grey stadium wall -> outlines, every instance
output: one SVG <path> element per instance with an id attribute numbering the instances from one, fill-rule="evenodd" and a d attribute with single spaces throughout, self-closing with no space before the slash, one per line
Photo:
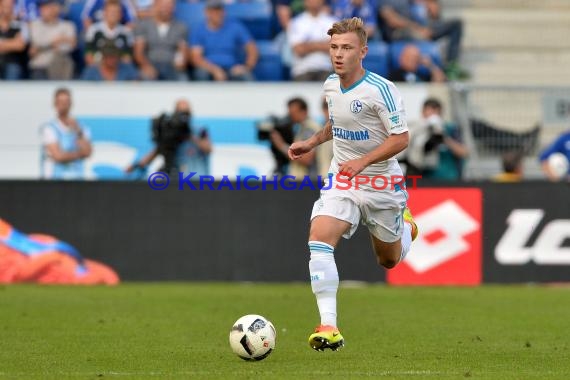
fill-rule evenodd
<path id="1" fill-rule="evenodd" d="M 22 232 L 50 234 L 75 246 L 84 257 L 102 261 L 115 269 L 123 280 L 264 281 L 305 281 L 308 277 L 308 253 L 307 242 L 309 218 L 313 202 L 318 198 L 318 192 L 310 189 L 298 191 L 274 190 L 260 191 L 178 191 L 173 186 L 163 191 L 152 191 L 145 182 L 74 182 L 22 181 L 18 182 L 0 182 L 0 216 Z M 364 230 L 339 249 L 337 257 L 344 277 L 372 281 L 384 281 L 384 272 L 377 268 L 367 234 Z"/>
<path id="2" fill-rule="evenodd" d="M 0 181 L 0 216 L 22 232 L 50 234 L 73 245 L 86 257 L 104 262 L 117 270 L 123 280 L 130 281 L 186 280 L 191 281 L 308 281 L 307 254 L 308 221 L 313 203 L 318 197 L 318 190 L 262 190 L 178 191 L 174 185 L 163 191 L 152 191 L 145 182 L 105 182 Z M 472 284 L 483 282 L 533 282 L 570 281 L 570 189 L 568 185 L 537 182 L 514 184 L 473 183 L 440 188 L 441 184 L 422 182 L 420 189 L 410 191 L 412 205 L 416 205 L 415 217 L 424 222 L 422 244 L 416 243 L 416 250 L 438 237 L 442 249 L 449 249 L 445 235 L 434 233 L 425 216 L 439 207 L 438 194 L 452 197 L 462 189 L 475 189 L 481 200 L 477 234 L 470 237 L 479 251 L 480 258 L 460 264 L 461 256 L 449 259 L 450 266 L 442 259 L 427 270 L 426 261 L 417 263 L 415 269 L 422 268 L 419 276 L 412 273 L 405 274 L 391 283 L 428 284 L 446 284 L 428 278 L 439 271 L 438 281 L 456 271 L 464 277 L 462 265 L 477 265 L 480 275 L 475 275 Z M 361 226 L 353 239 L 341 241 L 336 253 L 341 279 L 377 282 L 387 281 L 385 271 L 377 266 L 366 228 Z M 471 204 L 462 205 L 459 195 L 454 202 L 468 210 Z M 435 220 L 445 226 L 450 224 L 445 217 Z"/>

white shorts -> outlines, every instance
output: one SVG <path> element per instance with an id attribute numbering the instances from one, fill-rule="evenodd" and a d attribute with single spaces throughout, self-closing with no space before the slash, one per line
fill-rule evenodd
<path id="1" fill-rule="evenodd" d="M 311 216 L 311 220 L 320 215 L 331 216 L 351 224 L 351 228 L 342 236 L 348 240 L 357 229 L 359 222 L 367 226 L 371 234 L 380 240 L 387 243 L 395 242 L 401 238 L 403 230 L 403 212 L 406 206 L 408 195 L 406 189 L 388 190 L 357 190 L 353 189 L 343 190 L 334 187 L 327 190 L 322 190 L 320 198 L 315 202 Z"/>

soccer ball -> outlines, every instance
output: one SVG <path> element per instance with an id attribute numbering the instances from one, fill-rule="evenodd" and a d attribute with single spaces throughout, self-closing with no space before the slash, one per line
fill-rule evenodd
<path id="1" fill-rule="evenodd" d="M 246 315 L 238 319 L 234 324 L 230 332 L 229 337 L 230 345 L 234 353 L 244 360 L 258 361 L 266 358 L 273 350 L 275 346 L 276 336 L 276 331 L 272 323 L 262 316 L 253 314 Z"/>
<path id="2" fill-rule="evenodd" d="M 551 171 L 557 179 L 562 179 L 568 173 L 569 165 L 568 158 L 567 160 L 566 156 L 562 153 L 557 152 L 552 154 L 548 157 L 548 165 Z"/>

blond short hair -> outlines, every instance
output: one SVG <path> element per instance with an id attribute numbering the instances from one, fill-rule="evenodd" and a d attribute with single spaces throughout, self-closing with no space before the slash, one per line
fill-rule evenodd
<path id="1" fill-rule="evenodd" d="M 347 33 L 352 32 L 356 33 L 360 41 L 362 47 L 367 44 L 367 34 L 364 28 L 364 23 L 361 18 L 354 17 L 350 19 L 345 19 L 334 23 L 332 27 L 328 30 L 327 34 L 331 37 L 336 34 L 343 34 Z"/>

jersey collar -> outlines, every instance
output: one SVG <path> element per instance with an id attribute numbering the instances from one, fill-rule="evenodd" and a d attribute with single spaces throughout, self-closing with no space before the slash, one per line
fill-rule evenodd
<path id="1" fill-rule="evenodd" d="M 369 71 L 365 69 L 365 73 L 362 77 L 362 78 L 357 81 L 347 88 L 345 90 L 339 82 L 339 84 L 341 91 L 343 94 L 348 92 L 356 87 L 368 77 L 369 73 Z"/>

